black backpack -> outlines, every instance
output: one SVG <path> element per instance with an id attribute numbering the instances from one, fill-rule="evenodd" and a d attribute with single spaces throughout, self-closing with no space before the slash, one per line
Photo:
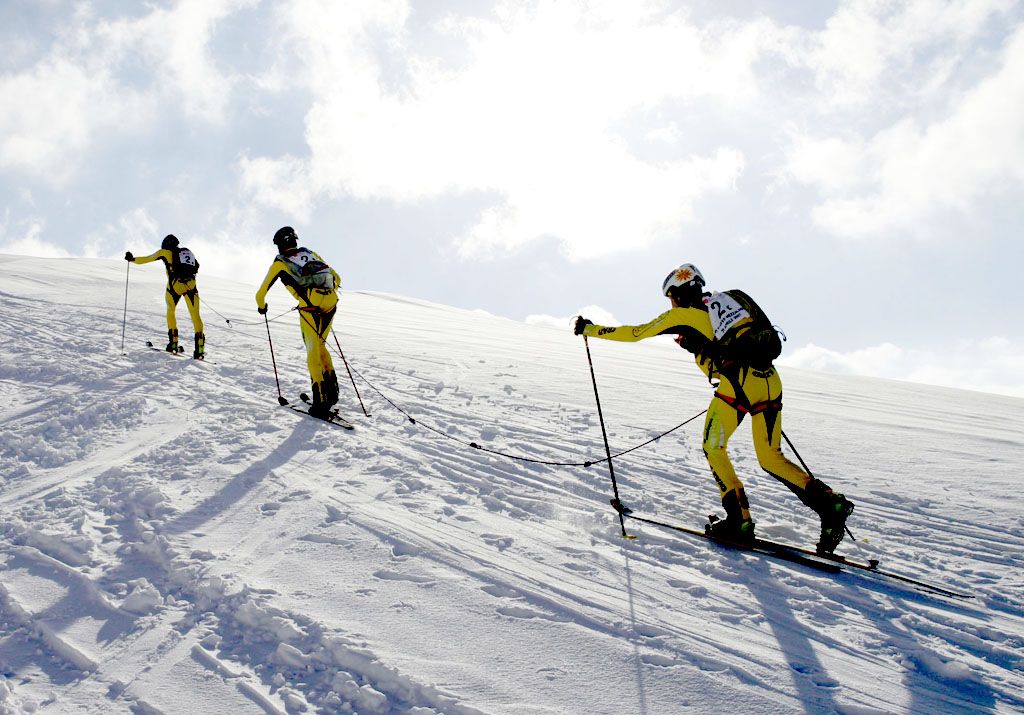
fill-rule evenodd
<path id="1" fill-rule="evenodd" d="M 199 263 L 192 252 L 187 248 L 183 247 L 179 247 L 172 250 L 172 263 L 171 272 L 175 279 L 185 281 L 191 280 L 197 275 L 199 268 Z"/>
<path id="2" fill-rule="evenodd" d="M 751 319 L 747 322 L 742 315 L 737 326 L 730 327 L 717 341 L 719 364 L 733 363 L 744 367 L 765 368 L 781 355 L 783 335 L 780 340 L 780 334 L 765 313 L 750 296 L 738 289 L 724 291 Z M 716 304 L 714 293 L 709 302 L 709 312 L 721 307 Z"/>

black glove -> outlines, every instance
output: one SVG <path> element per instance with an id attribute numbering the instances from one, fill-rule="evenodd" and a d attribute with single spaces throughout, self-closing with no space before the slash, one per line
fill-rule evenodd
<path id="1" fill-rule="evenodd" d="M 266 315 L 268 311 L 269 306 L 267 305 L 263 307 L 258 307 L 258 313 L 262 315 Z"/>
<path id="2" fill-rule="evenodd" d="M 593 322 L 579 315 L 576 319 L 574 326 L 574 334 L 578 336 L 583 334 L 585 327 L 589 325 L 593 325 Z"/>
<path id="3" fill-rule="evenodd" d="M 124 258 L 126 261 L 130 262 L 134 262 L 134 257 L 132 253 L 130 252 L 126 252 Z"/>

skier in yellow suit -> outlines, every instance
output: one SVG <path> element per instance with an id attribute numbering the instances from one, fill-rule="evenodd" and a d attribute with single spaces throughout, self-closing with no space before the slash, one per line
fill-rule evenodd
<path id="1" fill-rule="evenodd" d="M 164 263 L 168 278 L 168 282 L 165 297 L 167 307 L 166 316 L 169 340 L 165 350 L 176 353 L 179 351 L 176 315 L 176 305 L 183 296 L 194 327 L 194 348 L 193 357 L 200 360 L 205 358 L 205 340 L 204 325 L 200 315 L 200 301 L 196 281 L 199 265 L 194 255 L 188 248 L 180 247 L 178 238 L 169 234 L 162 241 L 160 250 L 148 256 L 136 257 L 130 252 L 126 252 L 125 260 L 133 263 L 142 264 L 160 260 Z"/>
<path id="2" fill-rule="evenodd" d="M 326 339 L 336 312 L 340 282 L 338 274 L 325 263 L 317 253 L 298 245 L 298 238 L 293 228 L 286 226 L 276 232 L 273 240 L 278 249 L 278 253 L 256 295 L 258 313 L 265 315 L 267 311 L 266 293 L 278 278 L 299 302 L 300 327 L 307 354 L 307 363 L 312 386 L 312 403 L 309 414 L 326 419 L 338 400 L 338 383 L 332 359 L 326 345 Z"/>
<path id="3" fill-rule="evenodd" d="M 745 545 L 754 543 L 755 537 L 747 496 L 727 453 L 727 442 L 746 414 L 751 416 L 753 442 L 761 467 L 792 490 L 804 504 L 821 517 L 821 532 L 817 548 L 820 553 L 832 553 L 844 536 L 846 519 L 854 508 L 853 503 L 785 457 L 781 449 L 782 421 L 782 382 L 772 361 L 782 349 L 777 335 L 761 309 L 742 291 L 704 292 L 704 278 L 696 266 L 684 263 L 667 276 L 661 289 L 673 307 L 650 322 L 639 326 L 601 327 L 582 317 L 576 318 L 575 334 L 630 343 L 658 335 L 674 334 L 679 345 L 694 355 L 697 365 L 707 377 L 720 381 L 707 411 L 703 434 L 703 449 L 717 483 L 727 518 L 708 525 L 714 537 Z"/>

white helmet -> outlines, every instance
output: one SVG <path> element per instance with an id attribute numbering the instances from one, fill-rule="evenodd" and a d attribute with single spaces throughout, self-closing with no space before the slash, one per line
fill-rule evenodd
<path id="1" fill-rule="evenodd" d="M 663 282 L 662 289 L 663 293 L 667 298 L 673 289 L 683 287 L 703 287 L 705 284 L 704 278 L 698 268 L 694 264 L 687 263 L 679 266 L 669 273 Z"/>

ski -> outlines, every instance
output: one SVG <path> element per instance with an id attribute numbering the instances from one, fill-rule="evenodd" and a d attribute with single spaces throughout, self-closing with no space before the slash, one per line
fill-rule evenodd
<path id="1" fill-rule="evenodd" d="M 284 405 L 296 413 L 297 413 L 343 429 L 350 430 L 354 430 L 354 425 L 335 415 L 328 418 L 324 418 L 309 414 L 308 411 L 297 406 L 288 404 L 290 405 Z"/>
<path id="2" fill-rule="evenodd" d="M 342 416 L 336 409 L 331 411 L 328 417 L 320 417 L 310 414 L 307 409 L 288 403 L 284 398 L 279 398 L 279 403 L 283 406 L 287 407 L 296 412 L 332 425 L 348 430 L 354 430 L 354 425 Z M 309 405 L 310 402 L 307 394 L 303 393 L 299 396 L 305 404 Z"/>
<path id="3" fill-rule="evenodd" d="M 698 537 L 725 547 L 766 556 L 807 566 L 823 572 L 834 573 L 850 570 L 856 570 L 873 574 L 907 584 L 934 594 L 961 599 L 971 599 L 973 595 L 956 591 L 931 583 L 911 578 L 891 571 L 880 569 L 878 560 L 859 561 L 835 554 L 823 554 L 813 550 L 790 544 L 763 539 L 756 539 L 752 545 L 741 544 L 716 538 L 704 531 L 651 519 L 634 515 L 630 509 L 612 500 L 612 506 L 627 518 Z"/>
<path id="4" fill-rule="evenodd" d="M 151 341 L 146 341 L 146 346 L 153 350 L 177 357 L 187 357 L 184 353 L 184 347 L 179 344 L 177 352 L 173 352 L 160 348 L 152 343 Z M 217 364 L 207 360 L 205 358 L 192 358 L 198 362 L 201 362 L 209 364 Z"/>
<path id="5" fill-rule="evenodd" d="M 792 550 L 782 548 L 782 544 L 758 539 L 751 545 L 737 543 L 713 537 L 703 531 L 683 526 L 669 524 L 633 515 L 628 510 L 623 512 L 624 517 L 706 539 L 713 543 L 732 549 L 758 554 L 809 567 L 827 573 L 839 573 L 844 569 L 838 564 L 819 560 Z"/>
<path id="6" fill-rule="evenodd" d="M 162 349 L 155 345 L 150 341 L 146 341 L 146 346 L 150 348 L 159 352 L 165 352 L 171 355 L 183 355 L 184 350 L 183 346 L 179 345 L 178 350 L 174 352 L 164 349 Z"/>
<path id="7" fill-rule="evenodd" d="M 327 421 L 341 426 L 347 429 L 354 429 L 356 426 L 341 416 L 341 412 L 336 408 L 331 408 L 331 418 Z M 299 399 L 308 406 L 312 407 L 312 402 L 309 398 L 309 395 L 304 392 L 299 392 Z"/>
<path id="8" fill-rule="evenodd" d="M 306 410 L 294 405 L 285 405 L 295 412 L 331 425 L 348 430 L 353 430 L 354 426 L 346 420 L 333 412 L 330 417 L 326 418 L 319 417 L 312 415 Z"/>

